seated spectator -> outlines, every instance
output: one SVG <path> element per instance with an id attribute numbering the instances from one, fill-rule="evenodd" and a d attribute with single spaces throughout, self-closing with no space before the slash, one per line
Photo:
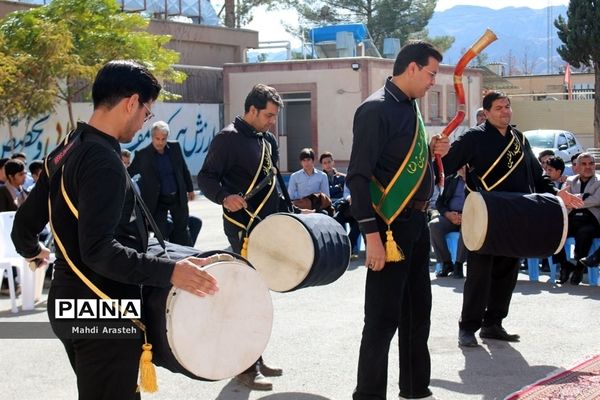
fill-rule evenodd
<path id="1" fill-rule="evenodd" d="M 121 152 L 121 159 L 127 169 L 130 166 L 131 162 L 131 151 L 130 151 L 126 149 L 122 149 Z"/>
<path id="2" fill-rule="evenodd" d="M 42 160 L 33 160 L 29 165 L 29 171 L 33 180 L 33 184 L 26 188 L 30 193 L 40 176 L 44 168 L 44 165 Z"/>
<path id="3" fill-rule="evenodd" d="M 567 261 L 564 249 L 553 257 L 554 261 L 560 265 L 560 275 L 558 283 L 563 284 L 569 280 L 574 285 L 581 283 L 586 264 L 581 261 L 588 253 L 594 238 L 600 236 L 600 177 L 595 172 L 595 160 L 593 155 L 589 153 L 582 153 L 576 158 L 579 174 L 567 179 L 567 190 L 574 194 L 581 194 L 584 204 L 582 208 L 570 210 L 568 217 L 568 236 L 575 238 L 574 256 L 576 261 L 575 265 Z"/>
<path id="4" fill-rule="evenodd" d="M 6 174 L 5 176 L 4 166 L 9 159 L 7 158 L 1 158 L 0 161 L 0 185 L 1 185 L 5 184 L 6 180 Z"/>
<path id="5" fill-rule="evenodd" d="M 319 160 L 323 170 L 327 175 L 329 183 L 329 190 L 334 211 L 334 218 L 345 228 L 347 223 L 351 229 L 348 235 L 351 243 L 351 259 L 358 259 L 358 240 L 360 233 L 359 225 L 355 218 L 352 217 L 350 208 L 351 198 L 349 190 L 345 184 L 346 175 L 335 170 L 335 162 L 331 152 L 326 152 L 320 155 Z"/>
<path id="6" fill-rule="evenodd" d="M 310 195 L 322 193 L 328 200 L 330 195 L 329 188 L 329 182 L 326 174 L 314 168 L 314 151 L 310 148 L 305 148 L 301 150 L 299 157 L 302 169 L 291 174 L 288 185 L 288 192 L 292 201 L 296 201 L 295 205 L 302 209 L 306 209 L 314 200 L 309 198 Z M 318 195 L 318 201 L 322 202 L 326 202 L 322 195 Z M 306 202 L 297 202 L 300 199 L 308 200 L 308 204 L 302 204 Z M 320 208 L 325 208 L 326 204 L 322 204 Z"/>
<path id="7" fill-rule="evenodd" d="M 28 193 L 23 187 L 26 175 L 24 163 L 18 159 L 8 159 L 4 165 L 4 170 L 6 178 L 4 185 L 0 186 L 0 212 L 12 211 L 16 211 L 19 206 L 26 200 Z M 8 293 L 8 280 L 3 280 L 0 290 L 0 294 L 4 295 Z M 16 288 L 18 292 L 20 289 L 18 280 L 16 283 Z M 13 276 L 17 276 L 15 267 L 13 267 Z"/>
<path id="8" fill-rule="evenodd" d="M 476 124 L 477 126 L 482 124 L 487 120 L 483 107 L 481 107 L 477 110 L 476 115 Z"/>
<path id="9" fill-rule="evenodd" d="M 564 170 L 563 175 L 567 177 L 572 176 L 578 174 L 577 161 L 576 162 L 577 158 L 581 153 L 577 153 L 573 155 L 572 154 L 570 161 L 571 161 L 571 165 L 570 166 L 566 165 Z"/>
<path id="10" fill-rule="evenodd" d="M 27 170 L 25 171 L 26 175 L 25 182 L 24 181 L 23 187 L 28 188 L 34 184 L 35 183 L 32 176 L 31 175 L 30 171 Z M 19 153 L 14 153 L 11 157 L 11 159 L 17 159 L 23 162 L 24 165 L 27 166 L 27 158 L 24 152 L 17 152 Z"/>
<path id="11" fill-rule="evenodd" d="M 546 175 L 551 179 L 553 183 L 556 188 L 561 189 L 563 185 L 567 178 L 563 173 L 565 168 L 565 163 L 560 157 L 552 156 L 546 160 Z"/>
<path id="12" fill-rule="evenodd" d="M 547 161 L 550 157 L 556 156 L 553 150 L 548 149 L 541 151 L 538 155 L 538 161 L 540 162 L 541 166 L 545 173 L 546 173 L 546 169 Z"/>
<path id="13" fill-rule="evenodd" d="M 322 167 L 324 173 L 327 175 L 329 187 L 329 195 L 332 201 L 333 202 L 343 198 L 345 178 L 345 174 L 338 172 L 335 168 L 335 162 L 333 156 L 331 152 L 326 152 L 320 155 L 319 161 Z"/>
<path id="14" fill-rule="evenodd" d="M 23 186 L 26 178 L 25 165 L 23 162 L 17 159 L 9 159 L 4 166 L 6 178 L 5 185 L 0 187 L 0 212 L 9 211 L 16 211 L 19 206 L 24 202 L 27 197 L 28 193 Z"/>
<path id="15" fill-rule="evenodd" d="M 456 263 L 452 264 L 451 255 L 445 239 L 445 235 L 451 232 L 459 232 L 461 227 L 462 211 L 465 199 L 465 167 L 463 167 L 455 174 L 450 176 L 445 179 L 444 189 L 437 199 L 436 205 L 439 215 L 431 221 L 429 223 L 431 242 L 438 262 L 442 263 L 442 270 L 435 275 L 438 277 L 447 277 L 451 272 L 454 278 L 463 278 L 463 264 L 466 260 L 467 256 L 467 251 L 461 237 L 457 251 L 457 258 Z"/>

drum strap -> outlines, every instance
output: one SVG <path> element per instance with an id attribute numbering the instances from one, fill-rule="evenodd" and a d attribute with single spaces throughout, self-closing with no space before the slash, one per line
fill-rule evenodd
<path id="1" fill-rule="evenodd" d="M 60 158 L 57 163 L 56 158 L 46 157 L 44 164 L 45 169 L 48 179 L 56 177 L 56 173 L 60 171 L 60 191 L 67 206 L 75 218 L 78 219 L 78 211 L 65 190 L 64 181 L 64 164 L 71 151 L 82 140 L 76 135 L 69 135 L 61 144 L 63 150 L 59 152 Z M 149 393 L 158 391 L 155 368 L 152 362 L 152 346 L 147 340 L 147 330 L 143 322 L 136 318 L 130 318 L 133 323 L 144 333 L 144 343 L 142 346 L 142 352 L 140 360 L 140 380 L 139 389 Z M 90 280 L 85 275 L 75 264 L 69 255 L 58 233 L 54 227 L 52 219 L 52 207 L 50 197 L 48 195 L 48 203 L 49 223 L 56 245 L 59 248 L 71 270 L 77 275 L 88 288 L 100 298 L 108 301 L 112 304 L 113 308 L 119 307 L 120 314 L 127 317 L 127 311 L 119 306 L 117 301 L 113 300 Z M 51 158 L 55 165 L 52 172 L 50 169 L 49 162 Z M 75 136 L 76 142 L 69 142 L 69 136 Z M 60 164 L 60 169 L 55 167 Z"/>
<path id="2" fill-rule="evenodd" d="M 249 232 L 251 227 L 257 218 L 260 212 L 271 196 L 276 186 L 274 177 L 270 145 L 266 142 L 264 138 L 261 138 L 262 146 L 261 162 L 259 164 L 253 180 L 247 189 L 243 198 L 248 199 L 252 197 L 266 186 L 270 186 L 268 192 L 253 212 L 247 208 L 242 209 L 249 217 L 249 221 L 247 225 L 235 220 L 232 216 L 228 214 L 227 210 L 223 209 L 223 216 L 226 220 L 245 231 L 245 235 L 242 242 L 241 256 L 247 259 L 247 253 L 249 237 Z M 257 184 L 261 171 L 266 174 L 265 178 Z M 255 191 L 259 186 L 260 188 Z"/>
<path id="3" fill-rule="evenodd" d="M 482 176 L 478 177 L 483 189 L 487 191 L 491 191 L 494 189 L 508 178 L 524 160 L 524 143 L 521 142 L 511 127 L 509 132 L 511 136 L 511 140 L 499 156 Z"/>
<path id="4" fill-rule="evenodd" d="M 425 175 L 428 165 L 428 157 L 429 153 L 424 123 L 417 104 L 413 102 L 414 110 L 416 114 L 416 125 L 412 143 L 407 155 L 389 184 L 385 188 L 375 177 L 371 177 L 370 188 L 372 205 L 375 210 L 388 226 L 386 233 L 386 261 L 400 262 L 405 258 L 402 251 L 394 240 L 390 225 L 404 209 L 417 191 Z"/>

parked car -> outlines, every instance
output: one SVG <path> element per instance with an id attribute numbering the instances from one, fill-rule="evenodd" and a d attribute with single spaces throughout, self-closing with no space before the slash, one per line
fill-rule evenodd
<path id="1" fill-rule="evenodd" d="M 561 130 L 541 129 L 531 130 L 523 132 L 529 142 L 536 157 L 542 151 L 548 149 L 553 150 L 556 156 L 560 157 L 566 162 L 570 162 L 571 156 L 575 154 L 583 152 L 584 148 L 574 134 L 568 131 Z"/>

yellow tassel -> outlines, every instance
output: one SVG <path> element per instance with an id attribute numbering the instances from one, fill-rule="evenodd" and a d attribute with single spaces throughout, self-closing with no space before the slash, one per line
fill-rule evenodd
<path id="1" fill-rule="evenodd" d="M 248 236 L 244 237 L 243 243 L 240 256 L 241 255 L 243 258 L 247 258 L 248 254 Z"/>
<path id="2" fill-rule="evenodd" d="M 140 360 L 140 387 L 142 391 L 150 393 L 154 393 L 158 390 L 155 366 L 152 362 L 152 345 L 148 343 L 144 343 L 142 346 L 142 352 Z"/>
<path id="3" fill-rule="evenodd" d="M 404 261 L 405 257 L 402 251 L 394 240 L 392 231 L 388 225 L 388 229 L 386 232 L 386 241 L 385 246 L 386 250 L 386 262 L 395 262 Z"/>

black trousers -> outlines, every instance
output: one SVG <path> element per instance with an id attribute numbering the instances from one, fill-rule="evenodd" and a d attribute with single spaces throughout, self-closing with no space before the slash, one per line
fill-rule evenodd
<path id="1" fill-rule="evenodd" d="M 397 330 L 399 341 L 399 383 L 400 395 L 407 398 L 422 398 L 431 395 L 429 388 L 431 364 L 427 342 L 430 329 L 431 297 L 431 287 L 429 275 L 429 261 L 430 241 L 426 213 L 410 209 L 403 212 L 392 225 L 394 237 L 406 257 L 404 261 L 389 263 L 379 272 L 367 271 L 364 311 L 365 315 L 359 357 L 357 386 L 353 395 L 353 400 L 382 400 L 386 398 L 388 357 L 390 343 Z M 380 231 L 384 244 L 386 226 L 380 222 Z"/>
<path id="2" fill-rule="evenodd" d="M 165 238 L 171 242 L 186 246 L 192 246 L 188 225 L 189 209 L 187 203 L 181 204 L 178 193 L 171 195 L 160 195 L 156 209 L 152 215 L 159 229 Z M 167 213 L 170 213 L 172 221 L 172 231 L 168 228 Z"/>
<path id="3" fill-rule="evenodd" d="M 580 259 L 587 256 L 592 245 L 593 239 L 600 236 L 600 226 L 597 221 L 593 216 L 575 217 L 571 215 L 569 217 L 568 236 L 574 237 L 575 241 L 574 250 L 574 256 L 576 260 Z M 560 252 L 553 256 L 553 261 L 559 263 L 563 263 L 567 261 L 565 249 L 563 248 Z"/>
<path id="4" fill-rule="evenodd" d="M 517 281 L 519 266 L 518 259 L 509 257 L 486 255 L 473 252 L 469 252 L 467 258 L 467 275 L 464 287 L 462 312 L 459 323 L 459 327 L 470 332 L 475 332 L 483 326 L 501 325 L 503 320 L 508 315 L 511 298 Z"/>
<path id="5" fill-rule="evenodd" d="M 137 391 L 137 385 L 142 339 L 73 339 L 67 334 L 65 329 L 71 329 L 67 326 L 72 324 L 72 320 L 55 320 L 55 299 L 90 298 L 89 293 L 79 297 L 80 293 L 69 287 L 56 287 L 52 285 L 49 292 L 48 301 L 48 314 L 52 328 L 63 344 L 77 379 L 78 400 L 140 400 L 140 395 Z"/>

